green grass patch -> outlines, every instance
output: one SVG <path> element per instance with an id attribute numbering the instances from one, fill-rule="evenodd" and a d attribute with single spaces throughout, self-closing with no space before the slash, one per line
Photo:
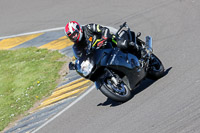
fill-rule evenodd
<path id="1" fill-rule="evenodd" d="M 44 97 L 49 95 L 56 86 L 56 80 L 60 78 L 58 73 L 65 62 L 57 61 L 65 56 L 56 51 L 52 51 L 45 49 L 40 49 L 33 47 L 29 48 L 24 48 L 16 50 L 0 50 L 0 132 L 13 120 L 18 116 L 31 108 L 35 102 L 43 98 Z"/>

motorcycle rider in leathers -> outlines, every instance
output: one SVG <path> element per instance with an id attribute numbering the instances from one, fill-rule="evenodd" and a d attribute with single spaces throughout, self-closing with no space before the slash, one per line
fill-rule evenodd
<path id="1" fill-rule="evenodd" d="M 90 54 L 93 50 L 98 49 L 110 42 L 111 40 L 114 36 L 111 34 L 109 29 L 98 24 L 88 24 L 84 26 L 81 26 L 78 22 L 74 21 L 71 21 L 66 25 L 64 30 L 66 35 L 70 40 L 74 42 L 73 49 L 74 54 L 77 59 L 83 55 L 85 55 Z M 130 46 L 126 47 L 127 49 L 131 47 L 134 49 L 135 49 L 136 53 L 135 54 L 141 57 L 142 57 L 141 54 L 144 53 L 144 49 L 142 48 L 138 45 L 132 42 L 129 43 Z M 72 62 L 69 64 L 69 68 L 71 69 L 75 69 L 75 67 L 73 63 Z M 117 44 L 117 47 L 121 48 L 123 46 L 119 46 L 122 44 Z M 134 35 L 133 31 L 132 33 L 132 37 Z M 124 49 L 123 50 L 124 52 Z"/>

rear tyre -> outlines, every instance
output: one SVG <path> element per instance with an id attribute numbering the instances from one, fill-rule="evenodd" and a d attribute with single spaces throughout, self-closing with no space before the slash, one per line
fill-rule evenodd
<path id="1" fill-rule="evenodd" d="M 125 102 L 132 98 L 132 95 L 130 90 L 126 84 L 122 81 L 118 84 L 116 84 L 116 81 L 113 81 L 113 78 L 106 78 L 103 84 L 100 89 L 101 92 L 106 96 L 111 99 L 115 101 L 121 102 Z"/>
<path id="2" fill-rule="evenodd" d="M 163 75 L 164 77 L 164 67 L 162 63 L 156 55 L 152 54 L 150 60 L 148 72 L 148 78 L 153 79 L 158 79 L 162 77 Z"/>

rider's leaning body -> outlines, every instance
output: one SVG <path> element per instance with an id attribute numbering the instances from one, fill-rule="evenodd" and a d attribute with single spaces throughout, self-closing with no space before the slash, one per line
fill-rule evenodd
<path id="1" fill-rule="evenodd" d="M 71 21 L 66 25 L 65 29 L 65 33 L 68 38 L 72 41 L 74 42 L 73 49 L 74 55 L 77 59 L 83 55 L 87 54 L 96 49 L 98 49 L 100 48 L 112 39 L 113 35 L 111 34 L 109 29 L 98 24 L 88 24 L 84 26 L 78 25 L 80 24 L 75 21 Z M 130 46 L 126 46 L 123 50 L 126 49 L 128 50 L 131 46 L 134 50 L 135 49 L 137 55 L 138 52 L 140 56 L 141 52 L 141 49 L 137 47 L 139 46 L 135 44 Z M 122 45 L 123 44 L 118 44 L 116 45 L 120 48 L 125 47 L 120 45 Z M 132 34 L 133 35 L 134 35 L 133 31 Z"/>

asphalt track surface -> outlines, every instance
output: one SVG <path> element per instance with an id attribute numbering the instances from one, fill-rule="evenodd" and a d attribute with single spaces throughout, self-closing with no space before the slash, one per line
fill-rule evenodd
<path id="1" fill-rule="evenodd" d="M 16 1 L 6 0 L 0 1 L 0 36 L 5 36 L 22 33 L 58 27 L 62 27 L 70 20 L 76 20 L 84 24 L 92 22 L 112 26 L 116 28 L 126 20 L 133 31 L 142 33 L 142 39 L 147 35 L 153 36 L 153 44 L 154 52 L 162 61 L 166 69 L 166 74 L 163 78 L 156 81 L 149 80 L 145 80 L 135 92 L 135 96 L 127 102 L 122 104 L 109 100 L 98 91 L 94 89 L 80 101 L 62 113 L 36 132 L 41 133 L 53 133 L 57 132 L 62 133 L 91 133 L 95 132 L 106 133 L 117 133 L 121 132 L 126 133 L 200 133 L 200 86 L 200 43 L 200 1 L 196 0 L 130 0 L 108 0 L 104 1 L 96 0 L 76 0 L 71 1 L 61 0 L 57 1 L 49 0 L 38 1 L 40 0 L 20 0 Z"/>

